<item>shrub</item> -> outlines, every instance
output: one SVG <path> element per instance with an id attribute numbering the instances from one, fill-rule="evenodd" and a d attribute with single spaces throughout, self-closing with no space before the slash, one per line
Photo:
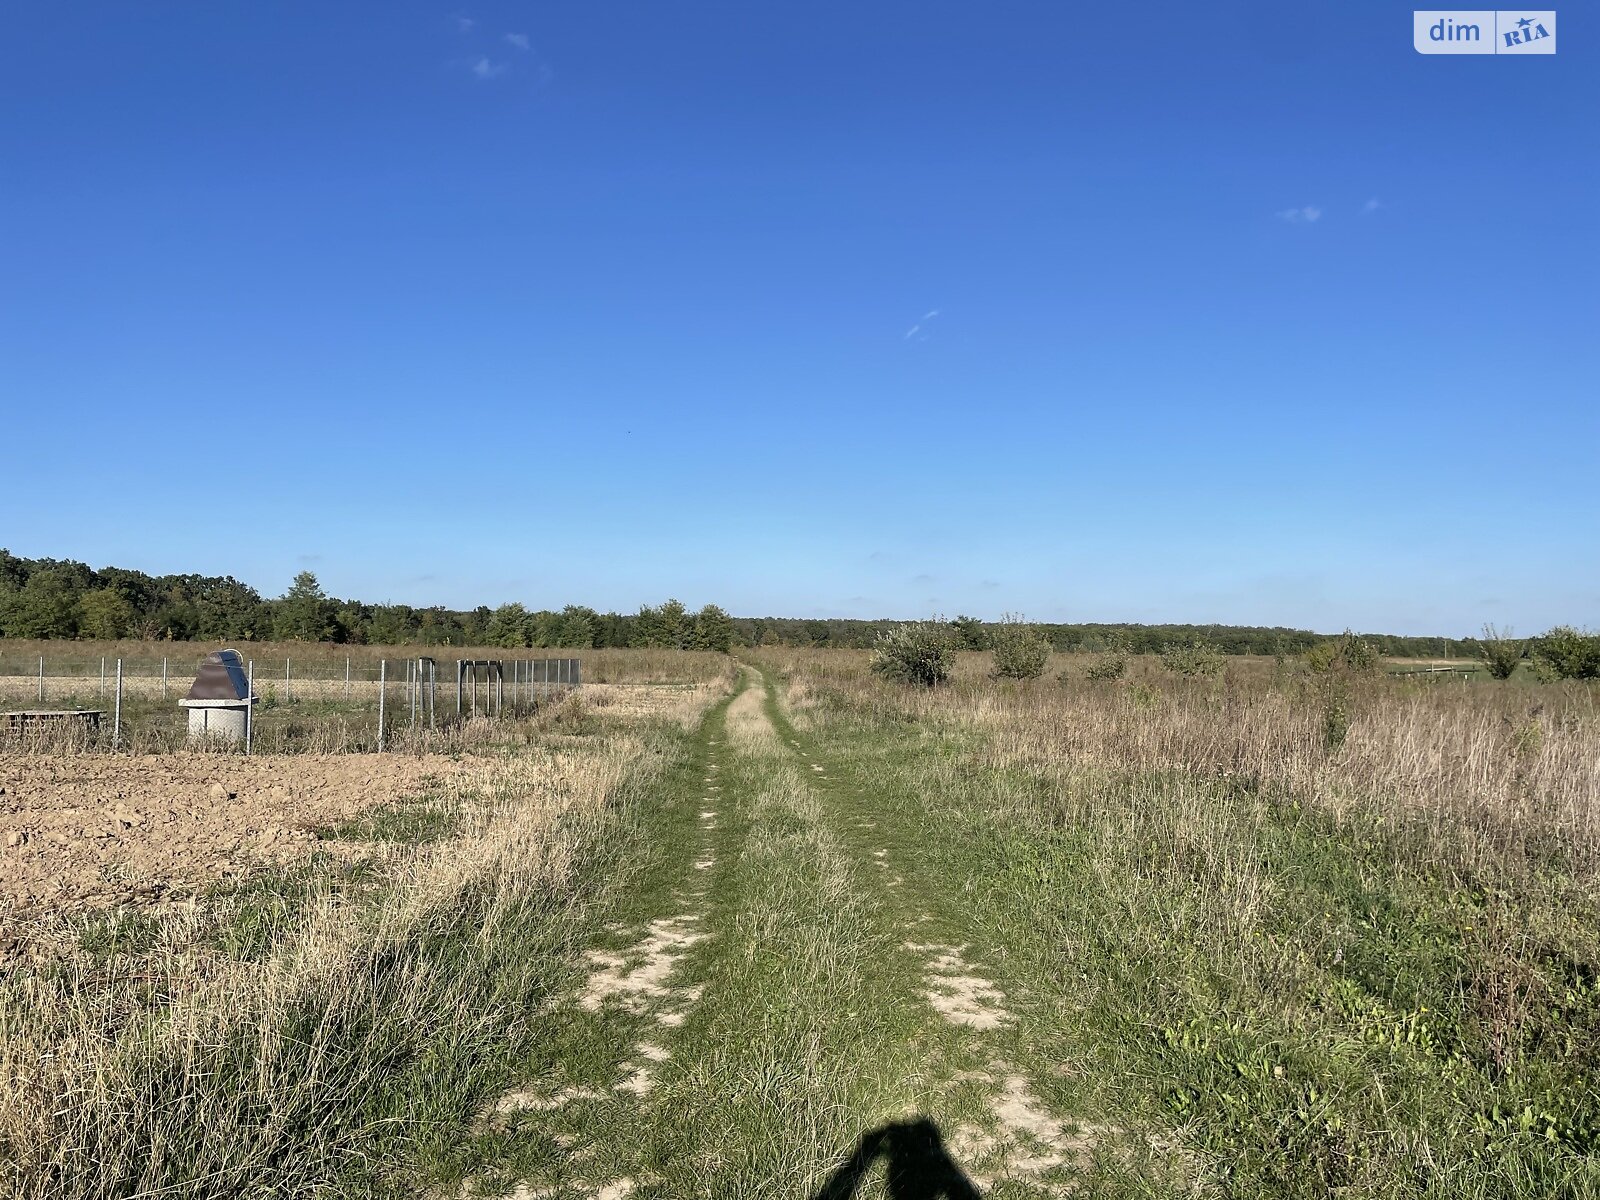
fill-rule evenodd
<path id="1" fill-rule="evenodd" d="M 898 682 L 932 687 L 946 681 L 953 663 L 955 650 L 955 637 L 950 625 L 936 618 L 929 621 L 908 622 L 897 625 L 879 635 L 875 643 L 871 667 L 873 672 Z"/>
<path id="2" fill-rule="evenodd" d="M 1485 624 L 1483 628 L 1483 638 L 1479 646 L 1479 652 L 1491 677 L 1504 681 L 1512 676 L 1525 653 L 1525 644 L 1522 640 L 1511 638 L 1509 629 L 1501 633 L 1493 624 Z"/>
<path id="3" fill-rule="evenodd" d="M 1043 675 L 1051 650 L 1050 643 L 1036 627 L 1027 623 L 1020 614 L 1005 614 L 992 636 L 994 675 L 999 678 L 1022 679 L 1034 679 Z"/>
<path id="4" fill-rule="evenodd" d="M 1087 669 L 1086 676 L 1089 680 L 1101 681 L 1117 680 L 1123 676 L 1127 667 L 1127 653 L 1117 650 L 1102 655 Z"/>
<path id="5" fill-rule="evenodd" d="M 1600 634 L 1589 633 L 1569 626 L 1558 626 L 1535 641 L 1534 652 L 1539 662 L 1549 674 L 1561 679 L 1587 679 L 1600 678 Z"/>
<path id="6" fill-rule="evenodd" d="M 1224 664 L 1222 655 L 1213 647 L 1196 637 L 1187 643 L 1173 643 L 1168 645 L 1162 653 L 1163 666 L 1175 674 L 1191 677 L 1216 675 Z"/>
<path id="7" fill-rule="evenodd" d="M 989 648 L 989 637 L 982 622 L 976 618 L 964 615 L 959 615 L 949 623 L 955 633 L 958 649 L 980 651 Z"/>
<path id="8" fill-rule="evenodd" d="M 1343 683 L 1328 689 L 1324 699 L 1322 729 L 1325 749 L 1331 754 L 1337 752 L 1344 744 L 1348 734 L 1350 719 L 1348 705 L 1348 694 Z"/>
<path id="9" fill-rule="evenodd" d="M 1379 660 L 1378 652 L 1372 644 L 1347 628 L 1339 637 L 1319 643 L 1306 652 L 1305 659 L 1307 666 L 1315 673 L 1326 673 L 1337 670 L 1353 673 L 1370 673 L 1376 670 Z"/>
<path id="10" fill-rule="evenodd" d="M 1104 651 L 1091 665 L 1086 673 L 1089 680 L 1105 681 L 1119 679 L 1125 674 L 1131 649 L 1131 643 L 1127 634 L 1121 630 L 1113 633 L 1106 639 Z"/>

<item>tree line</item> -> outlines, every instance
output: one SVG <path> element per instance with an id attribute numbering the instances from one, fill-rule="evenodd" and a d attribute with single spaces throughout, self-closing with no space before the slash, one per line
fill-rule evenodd
<path id="1" fill-rule="evenodd" d="M 43 639 L 137 639 L 242 642 L 271 640 L 386 645 L 482 645 L 555 648 L 654 646 L 727 651 L 737 641 L 731 617 L 712 603 L 693 613 L 675 599 L 625 615 L 573 604 L 557 610 L 530 610 L 518 602 L 460 611 L 444 607 L 378 604 L 329 596 L 311 571 L 301 572 L 282 596 L 269 598 L 231 576 L 155 575 L 114 566 L 95 570 L 76 560 L 24 559 L 0 548 L 0 636 Z"/>
<path id="2" fill-rule="evenodd" d="M 230 576 L 160 575 L 116 567 L 94 569 L 78 561 L 22 558 L 0 548 L 0 636 L 23 638 L 159 639 L 234 642 L 289 640 L 384 645 L 487 645 L 558 648 L 658 646 L 725 651 L 736 645 L 872 648 L 898 621 L 836 618 L 732 617 L 714 603 L 692 612 L 675 599 L 631 613 L 602 612 L 580 604 L 534 611 L 517 602 L 468 610 L 373 603 L 329 596 L 311 571 L 300 573 L 283 595 L 270 598 Z M 1228 655 L 1302 655 L 1331 636 L 1292 628 L 1185 624 L 1044 623 L 1033 626 L 1056 651 L 1158 654 L 1175 645 L 1203 644 Z M 1360 635 L 1382 655 L 1393 657 L 1477 658 L 1484 647 L 1478 638 L 1410 637 L 1373 633 Z M 948 623 L 959 648 L 989 649 L 998 624 L 959 615 Z"/>

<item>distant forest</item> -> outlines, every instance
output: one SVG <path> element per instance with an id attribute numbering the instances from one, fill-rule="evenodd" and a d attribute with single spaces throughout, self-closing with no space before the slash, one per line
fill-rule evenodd
<path id="1" fill-rule="evenodd" d="M 321 641 L 358 644 L 489 645 L 561 648 L 659 646 L 727 650 L 733 646 L 769 645 L 865 648 L 896 621 L 731 616 L 714 604 L 692 612 L 674 599 L 624 615 L 573 604 L 558 610 L 531 610 L 518 603 L 467 610 L 374 603 L 328 596 L 312 573 L 303 571 L 281 597 L 269 598 L 234 578 L 187 574 L 155 576 L 123 567 L 93 569 L 77 561 L 20 558 L 0 548 L 0 637 L 126 639 L 244 642 L 268 640 Z M 1331 636 L 1287 628 L 1213 625 L 1039 624 L 1056 649 L 1096 651 L 1121 641 L 1136 653 L 1154 653 L 1171 644 L 1202 641 L 1227 654 L 1300 654 Z M 1368 633 L 1363 635 L 1385 656 L 1475 657 L 1478 640 Z M 989 624 L 960 615 L 951 622 L 968 648 L 983 649 Z"/>

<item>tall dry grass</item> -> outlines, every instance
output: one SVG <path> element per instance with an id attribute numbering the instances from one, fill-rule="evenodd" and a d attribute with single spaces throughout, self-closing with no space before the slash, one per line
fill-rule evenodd
<path id="1" fill-rule="evenodd" d="M 1124 681 L 1093 683 L 1078 678 L 1009 685 L 985 681 L 981 655 L 964 656 L 950 686 L 923 690 L 886 687 L 869 676 L 864 652 L 761 652 L 790 678 L 789 699 L 803 721 L 813 693 L 832 689 L 859 707 L 917 720 L 947 720 L 983 732 L 979 759 L 998 767 L 1073 767 L 1140 774 L 1182 771 L 1290 795 L 1339 815 L 1357 805 L 1406 821 L 1423 820 L 1443 833 L 1469 826 L 1503 848 L 1554 842 L 1585 861 L 1600 864 L 1600 689 L 1579 683 L 1515 686 L 1493 683 L 1418 682 L 1371 676 L 1334 681 L 1260 659 L 1232 663 L 1216 679 L 1192 680 L 1169 676 L 1152 659 L 1139 662 Z M 1337 705 L 1348 725 L 1340 744 L 1329 744 L 1330 709 Z"/>
<path id="2" fill-rule="evenodd" d="M 558 726 L 544 742 L 509 754 L 482 753 L 474 773 L 434 800 L 460 817 L 455 836 L 420 845 L 371 847 L 354 872 L 335 858 L 259 892 L 130 922 L 141 943 L 133 953 L 116 947 L 120 924 L 58 947 L 56 956 L 0 971 L 0 1192 L 27 1200 L 73 1197 L 303 1195 L 363 1190 L 393 1162 L 385 1151 L 415 1147 L 458 1126 L 474 1095 L 497 1084 L 544 998 L 560 983 L 571 949 L 562 940 L 595 884 L 592 861 L 616 828 L 612 807 L 619 795 L 647 787 L 671 759 L 661 728 L 693 722 L 720 690 L 709 683 L 679 690 L 675 710 L 653 713 L 651 724 L 611 725 L 602 737 L 568 738 Z M 292 897 L 292 914 L 256 953 L 228 949 L 255 939 L 282 897 Z"/>

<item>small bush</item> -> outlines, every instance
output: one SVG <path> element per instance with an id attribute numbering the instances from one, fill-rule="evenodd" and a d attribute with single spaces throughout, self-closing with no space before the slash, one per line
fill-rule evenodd
<path id="1" fill-rule="evenodd" d="M 1306 652 L 1305 659 L 1308 668 L 1318 674 L 1340 671 L 1358 674 L 1373 673 L 1377 668 L 1380 659 L 1376 647 L 1348 629 L 1338 637 L 1318 644 Z"/>
<path id="2" fill-rule="evenodd" d="M 1530 717 L 1528 721 L 1518 728 L 1512 738 L 1511 751 L 1513 757 L 1521 759 L 1537 758 L 1542 750 L 1545 738 L 1543 726 L 1536 717 Z"/>
<path id="3" fill-rule="evenodd" d="M 1101 655 L 1087 670 L 1086 678 L 1096 681 L 1109 681 L 1121 678 L 1126 672 L 1128 661 L 1127 654 L 1118 650 Z"/>
<path id="4" fill-rule="evenodd" d="M 1345 743 L 1348 733 L 1350 720 L 1348 708 L 1347 695 L 1343 688 L 1330 689 L 1325 699 L 1323 714 L 1323 739 L 1325 748 L 1330 754 L 1338 751 Z"/>
<path id="5" fill-rule="evenodd" d="M 1545 673 L 1559 679 L 1589 679 L 1600 678 L 1600 634 L 1589 633 L 1569 626 L 1560 626 L 1551 630 L 1536 641 L 1534 653 Z"/>
<path id="6" fill-rule="evenodd" d="M 1522 640 L 1512 638 L 1510 630 L 1500 631 L 1492 624 L 1486 624 L 1483 628 L 1483 639 L 1480 643 L 1479 652 L 1490 675 L 1499 680 L 1509 679 L 1524 656 L 1525 644 Z"/>
<path id="7" fill-rule="evenodd" d="M 1224 665 L 1223 656 L 1213 647 L 1197 638 L 1187 643 L 1170 643 L 1162 653 L 1162 661 L 1166 669 L 1177 675 L 1191 677 L 1209 676 L 1217 674 Z"/>
<path id="8" fill-rule="evenodd" d="M 1019 614 L 1006 614 L 992 636 L 994 675 L 999 678 L 1022 679 L 1036 679 L 1044 673 L 1051 649 L 1050 643 L 1036 627 L 1027 623 Z"/>
<path id="9" fill-rule="evenodd" d="M 1160 694 L 1146 684 L 1134 683 L 1128 692 L 1135 707 L 1141 710 L 1152 710 L 1160 707 L 1161 699 Z"/>
<path id="10" fill-rule="evenodd" d="M 898 682 L 932 687 L 947 681 L 954 660 L 955 636 L 950 626 L 937 618 L 929 621 L 906 622 L 881 633 L 875 642 L 871 668 L 873 672 Z"/>

